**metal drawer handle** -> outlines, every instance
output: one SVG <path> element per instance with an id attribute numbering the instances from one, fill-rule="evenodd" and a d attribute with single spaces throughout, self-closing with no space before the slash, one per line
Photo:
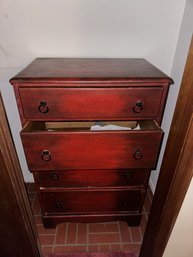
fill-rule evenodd
<path id="1" fill-rule="evenodd" d="M 60 209 L 64 206 L 63 205 L 61 201 L 59 201 L 55 203 L 55 207 L 59 209 Z"/>
<path id="2" fill-rule="evenodd" d="M 135 106 L 133 108 L 133 112 L 138 113 L 140 113 L 143 109 L 143 105 L 142 101 L 137 101 Z"/>
<path id="3" fill-rule="evenodd" d="M 49 107 L 48 107 L 46 102 L 44 101 L 40 101 L 40 105 L 38 107 L 39 112 L 42 113 L 47 113 L 49 111 Z"/>
<path id="4" fill-rule="evenodd" d="M 124 175 L 125 179 L 130 180 L 132 179 L 132 175 L 133 176 L 131 171 L 127 171 Z"/>
<path id="5" fill-rule="evenodd" d="M 54 172 L 55 173 L 51 173 L 51 180 L 56 181 L 60 180 L 59 179 L 59 175 L 58 174 Z"/>
<path id="6" fill-rule="evenodd" d="M 51 160 L 51 156 L 49 151 L 47 150 L 43 150 L 41 157 L 42 160 L 46 162 L 50 161 Z"/>
<path id="7" fill-rule="evenodd" d="M 137 149 L 135 153 L 133 155 L 134 159 L 138 160 L 142 158 L 143 156 L 142 152 L 138 149 Z"/>
<path id="8" fill-rule="evenodd" d="M 122 207 L 124 208 L 128 208 L 129 205 L 127 201 L 126 200 L 122 200 L 121 203 Z"/>

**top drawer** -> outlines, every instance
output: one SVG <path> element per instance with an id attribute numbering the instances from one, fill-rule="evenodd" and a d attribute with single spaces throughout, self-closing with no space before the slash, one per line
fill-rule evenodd
<path id="1" fill-rule="evenodd" d="M 158 116 L 163 93 L 163 86 L 151 87 L 136 87 L 110 88 L 96 88 L 92 87 L 88 88 L 62 88 L 27 87 L 23 87 L 19 88 L 19 94 L 21 102 L 21 106 L 24 118 L 28 120 L 48 120 L 72 120 L 95 119 L 93 120 L 102 119 L 133 119 L 137 120 L 144 119 L 156 119 Z"/>

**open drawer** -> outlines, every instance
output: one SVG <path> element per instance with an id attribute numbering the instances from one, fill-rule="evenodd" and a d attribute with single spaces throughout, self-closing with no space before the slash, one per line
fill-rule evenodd
<path id="1" fill-rule="evenodd" d="M 108 127 L 109 123 L 114 125 L 124 127 L 123 131 L 120 127 L 116 130 L 91 130 L 91 126 L 96 124 L 93 122 L 28 122 L 22 131 L 21 136 L 28 163 L 29 169 L 33 171 L 38 170 L 52 170 L 87 169 L 105 169 L 150 168 L 155 168 L 163 134 L 163 132 L 157 124 L 153 121 L 144 121 L 134 122 L 125 121 L 121 122 L 109 122 L 105 123 Z"/>

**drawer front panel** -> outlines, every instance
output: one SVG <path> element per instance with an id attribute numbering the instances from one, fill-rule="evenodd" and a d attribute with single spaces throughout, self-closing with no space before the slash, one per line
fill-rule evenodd
<path id="1" fill-rule="evenodd" d="M 68 171 L 52 171 L 34 172 L 34 176 L 40 187 L 46 187 L 44 188 L 55 187 L 64 187 L 68 188 L 79 187 L 109 187 L 118 186 L 116 187 L 125 186 L 144 186 L 149 177 L 150 170 L 72 170 Z"/>
<path id="2" fill-rule="evenodd" d="M 81 169 L 121 169 L 136 168 L 140 169 L 155 168 L 163 132 L 161 131 L 143 131 L 125 132 L 120 132 L 76 132 L 70 133 L 66 132 L 58 133 L 53 132 L 51 133 L 46 132 L 32 133 L 21 133 L 24 148 L 30 170 L 58 170 Z"/>
<path id="3" fill-rule="evenodd" d="M 65 120 L 96 119 L 106 119 L 115 118 L 124 119 L 128 118 L 137 119 L 142 119 L 144 118 L 153 119 L 157 118 L 163 91 L 162 86 L 157 87 L 113 88 L 39 88 L 20 88 L 19 92 L 21 100 L 24 117 L 29 120 L 59 120 L 61 119 Z"/>
<path id="4" fill-rule="evenodd" d="M 105 213 L 105 212 L 128 211 L 137 211 L 141 208 L 142 195 L 142 191 L 138 190 L 121 190 L 123 191 L 117 190 L 112 191 L 77 191 L 55 192 L 41 192 L 41 198 L 44 206 L 43 207 L 45 213 L 71 213 L 71 214 L 99 212 Z"/>

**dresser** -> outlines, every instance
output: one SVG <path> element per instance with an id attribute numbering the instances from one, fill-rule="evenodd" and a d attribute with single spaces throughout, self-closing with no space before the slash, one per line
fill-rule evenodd
<path id="1" fill-rule="evenodd" d="M 156 168 L 163 136 L 163 132 L 160 126 L 166 102 L 169 87 L 173 80 L 144 59 L 109 59 L 77 58 L 37 58 L 23 70 L 9 81 L 13 85 L 22 125 L 21 138 L 29 169 L 33 174 L 41 208 L 44 227 L 52 227 L 61 222 L 99 222 L 121 220 L 126 221 L 129 226 L 138 226 L 141 220 L 143 206 L 151 170 Z"/>

